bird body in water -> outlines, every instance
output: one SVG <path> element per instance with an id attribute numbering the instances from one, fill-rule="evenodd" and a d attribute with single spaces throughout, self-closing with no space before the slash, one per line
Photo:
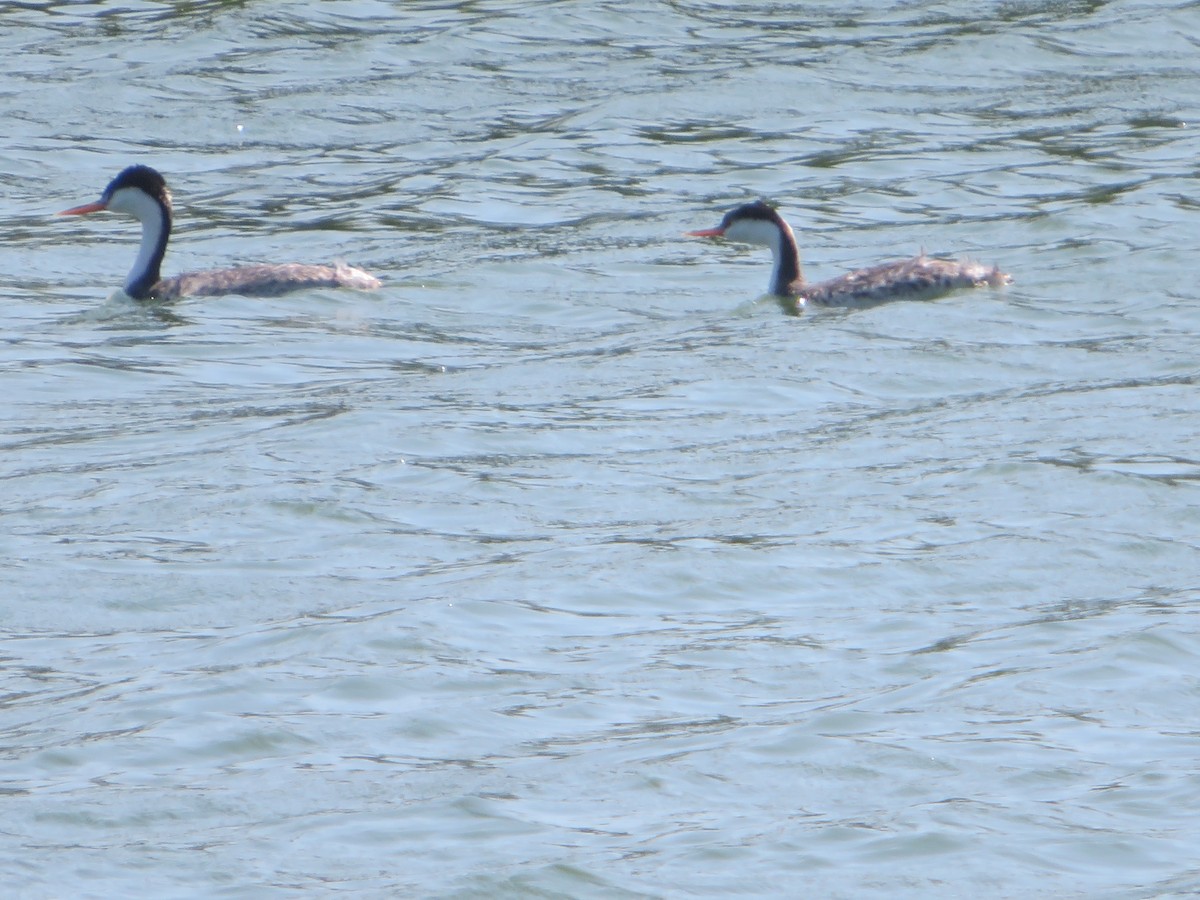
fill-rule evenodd
<path id="1" fill-rule="evenodd" d="M 253 265 L 188 273 L 162 279 L 160 271 L 172 227 L 172 206 L 171 195 L 161 174 L 149 166 L 135 165 L 127 168 L 109 183 L 98 201 L 62 211 L 59 215 L 80 215 L 106 210 L 131 215 L 142 223 L 142 237 L 138 255 L 124 285 L 125 293 L 135 300 L 174 300 L 182 297 L 239 294 L 250 296 L 274 296 L 301 289 L 343 287 L 367 290 L 378 288 L 382 282 L 366 272 L 342 263 L 332 265 L 280 264 Z"/>
<path id="2" fill-rule="evenodd" d="M 770 247 L 774 262 L 769 292 L 799 308 L 805 305 L 852 307 L 903 299 L 931 299 L 958 288 L 1008 284 L 1013 279 L 998 268 L 971 261 L 958 262 L 927 257 L 924 253 L 910 259 L 863 268 L 823 282 L 808 283 L 803 276 L 797 245 L 792 229 L 777 211 L 761 200 L 737 207 L 727 213 L 718 227 L 687 233 L 698 237 L 721 237 L 740 242 Z"/>

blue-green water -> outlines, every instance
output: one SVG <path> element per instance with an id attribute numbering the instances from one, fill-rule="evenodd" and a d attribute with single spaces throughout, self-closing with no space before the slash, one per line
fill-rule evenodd
<path id="1" fill-rule="evenodd" d="M 772 5 L 749 3 L 349 3 L 25 4 L 0 10 L 2 336 L 1 460 L 0 878 L 12 896 L 1153 897 L 1196 893 L 1200 790 L 1198 358 L 1200 4 L 1044 2 Z M 133 161 L 162 169 L 174 189 L 178 220 L 167 273 L 240 262 L 350 260 L 386 280 L 379 293 L 315 292 L 268 300 L 226 297 L 142 309 L 114 295 L 136 251 L 136 224 L 114 216 L 56 220 Z M 1017 282 L 939 301 L 789 317 L 760 297 L 770 270 L 764 251 L 683 238 L 758 195 L 774 199 L 795 225 L 813 279 L 925 249 L 1000 263 Z"/>

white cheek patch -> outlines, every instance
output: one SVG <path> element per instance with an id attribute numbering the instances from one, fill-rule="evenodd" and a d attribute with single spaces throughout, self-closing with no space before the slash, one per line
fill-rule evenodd
<path id="1" fill-rule="evenodd" d="M 727 239 L 755 245 L 773 247 L 777 245 L 779 240 L 779 228 L 775 223 L 761 219 L 743 219 L 735 222 L 727 228 L 724 235 Z"/>
<path id="2" fill-rule="evenodd" d="M 113 193 L 107 205 L 108 210 L 131 215 L 144 222 L 156 220 L 161 215 L 158 203 L 144 192 L 135 188 L 121 188 Z"/>

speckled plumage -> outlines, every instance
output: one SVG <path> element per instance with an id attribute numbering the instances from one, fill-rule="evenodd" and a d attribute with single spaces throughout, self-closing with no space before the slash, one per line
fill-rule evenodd
<path id="1" fill-rule="evenodd" d="M 254 265 L 184 274 L 163 279 L 154 284 L 147 296 L 162 300 L 171 300 L 191 296 L 215 296 L 227 294 L 268 297 L 308 288 L 350 288 L 369 291 L 379 287 L 382 282 L 362 270 L 341 263 L 330 265 L 289 264 Z"/>
<path id="2" fill-rule="evenodd" d="M 1011 278 L 994 266 L 990 267 L 970 260 L 960 262 L 930 258 L 922 254 L 910 259 L 859 269 L 835 278 L 811 284 L 798 280 L 787 286 L 787 294 L 805 302 L 826 306 L 848 306 L 906 299 L 910 300 L 931 299 L 956 289 L 988 285 L 998 286 L 1010 283 Z"/>

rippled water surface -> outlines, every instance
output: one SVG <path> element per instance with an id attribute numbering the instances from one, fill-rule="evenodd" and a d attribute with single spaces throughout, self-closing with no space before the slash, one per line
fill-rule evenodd
<path id="1" fill-rule="evenodd" d="M 16 897 L 217 896 L 664 897 L 1162 897 L 1200 892 L 1200 541 L 1198 359 L 1200 4 L 1164 2 L 655 3 L 573 2 L 23 4 L 0 9 L 2 334 L 2 650 L 0 879 Z M 267 300 L 230 297 L 138 307 L 116 292 L 136 251 L 136 223 L 112 215 L 57 219 L 134 161 L 161 168 L 174 189 L 178 219 L 167 272 L 243 262 L 348 259 L 385 279 L 379 293 L 316 291 Z M 1001 263 L 1016 283 L 932 301 L 788 316 L 761 295 L 771 267 L 764 250 L 682 237 L 759 195 L 777 202 L 796 227 L 812 278 L 924 249 Z"/>

